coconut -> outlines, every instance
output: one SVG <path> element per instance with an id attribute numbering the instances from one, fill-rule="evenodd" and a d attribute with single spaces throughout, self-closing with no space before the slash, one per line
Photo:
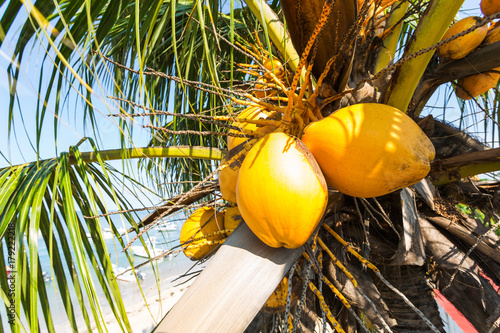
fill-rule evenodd
<path id="1" fill-rule="evenodd" d="M 225 229 L 229 231 L 225 231 L 228 237 L 237 226 L 242 222 L 243 222 L 243 219 L 239 210 L 237 206 L 233 207 L 229 207 L 225 210 L 224 219 L 224 229 Z"/>
<path id="2" fill-rule="evenodd" d="M 282 79 L 284 76 L 285 72 L 284 68 L 282 64 L 277 58 L 273 58 L 272 60 L 269 58 L 264 61 L 263 66 L 268 70 L 274 73 L 274 74 L 278 79 Z M 269 80 L 271 79 L 269 75 L 265 73 L 264 78 L 265 78 Z"/>
<path id="3" fill-rule="evenodd" d="M 241 167 L 237 183 L 236 195 L 238 207 L 245 222 L 258 238 L 271 247 L 277 247 L 296 248 L 301 246 L 308 240 L 319 223 L 326 207 L 328 197 L 326 183 L 317 163 L 311 153 L 300 140 L 280 132 L 274 132 L 265 136 L 255 143 L 248 153 Z"/>
<path id="4" fill-rule="evenodd" d="M 492 70 L 494 71 L 489 71 L 465 77 L 458 80 L 456 92 L 457 97 L 465 100 L 469 100 L 487 92 L 487 91 L 496 86 L 500 78 L 500 66 Z"/>
<path id="5" fill-rule="evenodd" d="M 435 153 L 432 143 L 415 122 L 404 113 L 393 107 L 381 104 L 369 103 L 353 105 L 339 110 L 319 121 L 309 124 L 304 130 L 302 140 L 312 153 L 318 162 L 324 174 L 328 184 L 343 193 L 355 197 L 377 197 L 416 183 L 426 176 L 430 170 L 430 163 L 434 157 Z"/>
<path id="6" fill-rule="evenodd" d="M 485 16 L 489 16 L 494 14 L 498 12 L 500 12 L 500 1 L 498 0 L 481 0 L 480 6 L 482 12 Z"/>
<path id="7" fill-rule="evenodd" d="M 225 235 L 221 233 L 213 234 L 224 229 L 224 214 L 216 211 L 213 207 L 201 207 L 192 213 L 184 223 L 181 230 L 180 237 L 180 243 L 185 255 L 192 260 L 198 260 L 204 258 L 218 246 L 215 242 L 223 240 Z M 196 240 L 189 242 L 194 239 Z"/>
<path id="8" fill-rule="evenodd" d="M 470 53 L 480 45 L 486 36 L 488 29 L 487 25 L 484 25 L 467 34 L 443 45 L 437 49 L 438 54 L 443 57 L 449 59 L 459 59 L 463 58 Z M 471 16 L 472 17 L 467 17 L 453 24 L 446 32 L 443 37 L 444 40 L 464 31 L 474 26 L 477 22 L 481 21 L 481 17 Z"/>
<path id="9" fill-rule="evenodd" d="M 500 27 L 496 27 L 496 28 L 489 30 L 482 44 L 485 46 L 488 45 L 492 44 L 498 41 L 500 41 Z"/>

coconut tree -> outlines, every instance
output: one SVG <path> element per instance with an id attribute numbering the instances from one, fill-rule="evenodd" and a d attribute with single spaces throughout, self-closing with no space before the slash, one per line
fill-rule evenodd
<path id="1" fill-rule="evenodd" d="M 131 330 L 100 227 L 99 215 L 106 216 L 115 233 L 119 234 L 105 203 L 112 200 L 132 226 L 130 244 L 120 237 L 120 246 L 126 250 L 137 238 L 142 244 L 149 228 L 174 212 L 201 201 L 220 210 L 228 205 L 221 174 L 244 156 L 266 133 L 278 130 L 296 136 L 299 143 L 305 126 L 348 106 L 372 103 L 398 109 L 431 140 L 436 156 L 430 170 L 411 183 L 384 195 L 350 195 L 333 187 L 325 188 L 324 212 L 312 226 L 312 237 L 290 249 L 268 247 L 244 225 L 238 227 L 215 253 L 204 272 L 162 322 L 157 331 L 234 331 L 313 330 L 318 326 L 353 331 L 441 331 L 443 327 L 432 292 L 439 289 L 479 331 L 497 331 L 500 252 L 498 247 L 499 183 L 494 173 L 487 182 L 474 176 L 500 170 L 498 92 L 496 88 L 476 97 L 463 81 L 476 73 L 472 87 L 479 86 L 479 77 L 495 80 L 500 42 L 483 42 L 475 33 L 487 26 L 493 32 L 500 14 L 494 7 L 466 29 L 442 38 L 455 19 L 464 1 L 448 0 L 414 1 L 247 1 L 243 3 L 210 1 L 83 1 L 57 2 L 40 0 L 3 3 L 2 39 L 21 23 L 8 72 L 11 96 L 7 119 L 10 133 L 18 110 L 17 82 L 33 46 L 39 44 L 50 74 L 40 77 L 34 146 L 38 152 L 48 139 L 41 133 L 51 116 L 56 123 L 65 109 L 65 99 L 73 90 L 84 103 L 79 119 L 89 125 L 90 152 L 80 152 L 81 141 L 56 157 L 0 169 L 0 229 L 3 266 L 13 265 L 17 278 L 8 282 L 6 272 L 0 271 L 1 296 L 12 318 L 1 323 L 19 331 L 22 316 L 26 318 L 31 331 L 40 330 L 38 303 L 42 304 L 43 320 L 50 331 L 54 327 L 38 257 L 39 229 L 50 254 L 52 268 L 71 328 L 78 330 L 75 313 L 81 311 L 89 331 L 94 323 L 100 331 L 105 329 L 101 305 L 107 302 L 123 331 Z M 142 186 L 144 176 L 153 192 L 168 200 L 140 222 L 119 188 Z M 102 149 L 96 103 L 104 99 L 107 114 L 114 120 L 121 145 L 113 150 Z M 436 108 L 435 91 L 445 94 L 444 105 L 462 88 L 458 128 L 435 119 L 449 111 Z M 269 313 L 260 309 L 286 275 L 286 302 Z M 466 57 L 452 59 L 435 50 L 458 43 L 463 36 L 469 45 L 479 40 Z M 362 165 L 375 148 L 368 146 L 347 153 Z M 134 140 L 134 126 L 148 130 L 150 141 L 141 148 Z M 484 139 L 467 134 L 471 118 L 483 125 Z M 395 141 L 413 145 L 405 127 Z M 396 179 L 404 179 L 411 171 L 392 170 Z M 108 160 L 124 160 L 120 171 L 108 164 Z M 353 170 L 343 170 L 362 180 L 367 176 Z M 375 178 L 379 187 L 387 186 L 385 178 Z M 252 108 L 260 113 L 236 117 Z M 105 301 L 97 300 L 98 289 L 104 291 Z M 295 215 L 309 206 L 297 204 Z M 374 151 L 381 160 L 388 151 Z M 89 229 L 92 241 L 82 236 Z"/>

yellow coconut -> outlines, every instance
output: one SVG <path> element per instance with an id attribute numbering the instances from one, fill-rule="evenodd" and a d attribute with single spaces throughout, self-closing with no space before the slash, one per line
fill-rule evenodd
<path id="1" fill-rule="evenodd" d="M 345 194 L 356 197 L 377 197 L 416 183 L 428 174 L 430 168 L 430 164 L 435 154 L 434 147 L 428 138 L 411 118 L 397 109 L 387 105 L 371 103 L 353 105 L 339 110 L 319 121 L 311 123 L 305 128 L 302 140 L 310 150 L 320 165 L 328 184 Z"/>
<path id="2" fill-rule="evenodd" d="M 484 39 L 488 31 L 487 25 L 484 25 L 467 34 L 443 45 L 437 49 L 438 54 L 448 59 L 459 59 L 464 57 L 470 53 L 480 45 Z M 482 19 L 479 17 L 471 16 L 461 20 L 452 25 L 443 36 L 443 40 L 462 32 L 472 27 Z"/>
<path id="3" fill-rule="evenodd" d="M 289 285 L 288 278 L 285 276 L 278 286 L 268 299 L 265 304 L 263 308 L 264 311 L 270 313 L 276 313 L 283 312 L 286 308 L 287 301 L 287 297 Z"/>
<path id="4" fill-rule="evenodd" d="M 223 240 L 225 235 L 220 233 L 218 234 L 207 236 L 208 235 L 224 229 L 224 214 L 218 212 L 212 207 L 201 207 L 191 214 L 183 224 L 180 235 L 180 243 L 186 256 L 192 260 L 198 260 L 205 257 L 218 246 L 211 242 Z M 194 239 L 196 240 L 189 242 Z"/>
<path id="5" fill-rule="evenodd" d="M 274 73 L 274 74 L 278 79 L 282 79 L 284 77 L 285 71 L 282 64 L 278 59 L 274 58 L 272 60 L 269 58 L 264 61 L 263 66 L 268 70 Z M 271 79 L 269 75 L 265 73 L 264 77 L 267 79 Z"/>
<path id="6" fill-rule="evenodd" d="M 237 206 L 233 207 L 229 207 L 225 210 L 224 219 L 224 229 L 229 230 L 230 231 L 226 231 L 227 236 L 229 236 L 236 227 L 242 222 L 243 222 L 243 219 L 239 210 Z"/>
<path id="7" fill-rule="evenodd" d="M 496 67 L 493 71 L 489 71 L 469 76 L 459 79 L 456 91 L 456 96 L 462 99 L 467 100 L 471 99 L 485 93 L 492 88 L 496 86 L 500 78 L 500 67 Z"/>
<path id="8" fill-rule="evenodd" d="M 239 172 L 244 159 L 247 153 L 250 149 L 252 145 L 242 143 L 230 150 L 222 160 L 220 164 L 224 166 L 219 170 L 218 174 L 220 190 L 222 197 L 227 201 L 231 202 L 236 203 L 236 185 Z"/>
<path id="9" fill-rule="evenodd" d="M 239 114 L 236 118 L 243 119 L 248 119 L 255 120 L 260 118 L 265 119 L 268 115 L 268 113 L 263 111 L 257 107 L 248 107 Z M 235 147 L 248 139 L 244 137 L 240 137 L 228 136 L 228 148 L 229 150 Z M 249 131 L 253 131 L 257 130 L 258 126 L 254 124 L 235 122 L 233 122 L 232 125 Z M 234 130 L 230 130 L 229 133 L 239 134 L 243 134 L 245 133 Z"/>
<path id="10" fill-rule="evenodd" d="M 500 41 L 500 27 L 499 27 L 489 30 L 482 44 L 483 46 L 489 45 L 498 41 Z"/>
<path id="11" fill-rule="evenodd" d="M 327 204 L 327 188 L 324 178 L 314 157 L 300 140 L 279 132 L 274 132 L 265 136 L 255 143 L 248 153 L 241 167 L 238 179 L 236 193 L 238 207 L 245 222 L 259 239 L 271 247 L 277 247 L 296 248 L 302 246 L 309 238 L 319 223 Z"/>
<path id="12" fill-rule="evenodd" d="M 494 14 L 498 12 L 500 12 L 500 0 L 481 0 L 480 6 L 481 10 L 484 15 L 489 16 Z"/>

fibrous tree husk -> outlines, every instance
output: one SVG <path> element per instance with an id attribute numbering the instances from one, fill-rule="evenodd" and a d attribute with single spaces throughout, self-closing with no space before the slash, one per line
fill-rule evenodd
<path id="1" fill-rule="evenodd" d="M 313 71 L 314 76 L 318 78 L 321 74 L 330 58 L 338 54 L 335 64 L 332 71 L 326 80 L 326 84 L 331 87 L 337 92 L 342 91 L 346 85 L 351 69 L 351 64 L 354 53 L 355 39 L 352 33 L 352 29 L 355 23 L 357 13 L 356 6 L 356 0 L 348 0 L 346 1 L 335 1 L 330 15 L 318 39 L 314 60 Z M 305 48 L 308 41 L 319 20 L 325 0 L 314 0 L 310 1 L 296 0 L 285 0 L 283 3 L 283 9 L 292 41 L 296 50 L 301 54 Z"/>

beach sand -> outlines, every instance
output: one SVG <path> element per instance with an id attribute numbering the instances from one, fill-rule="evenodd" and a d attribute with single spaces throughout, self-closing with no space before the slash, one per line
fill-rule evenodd
<path id="1" fill-rule="evenodd" d="M 188 284 L 184 284 L 176 287 L 171 287 L 161 291 L 161 301 L 157 289 L 151 291 L 146 297 L 148 305 L 147 307 L 143 299 L 137 300 L 134 303 L 126 302 L 127 313 L 131 328 L 133 333 L 150 333 L 179 299 L 193 281 L 192 279 Z M 106 327 L 108 328 L 108 332 L 121 332 L 122 330 L 113 315 L 111 314 L 105 317 L 106 321 Z"/>
<path id="2" fill-rule="evenodd" d="M 149 290 L 144 290 L 147 306 L 135 283 L 131 282 L 124 286 L 129 285 L 127 292 L 122 294 L 130 325 L 133 333 L 147 333 L 151 332 L 194 281 L 196 279 L 192 279 L 187 282 L 173 287 L 171 281 L 176 277 L 172 277 L 160 284 L 161 288 L 161 292 L 155 287 Z M 107 331 L 111 333 L 127 331 L 122 329 L 111 311 L 107 311 L 108 313 L 104 315 L 104 321 L 106 325 Z M 66 322 L 55 326 L 55 332 L 72 332 L 71 326 Z M 88 332 L 82 317 L 77 319 L 80 332 Z M 93 333 L 98 331 L 94 322 L 92 328 Z"/>

